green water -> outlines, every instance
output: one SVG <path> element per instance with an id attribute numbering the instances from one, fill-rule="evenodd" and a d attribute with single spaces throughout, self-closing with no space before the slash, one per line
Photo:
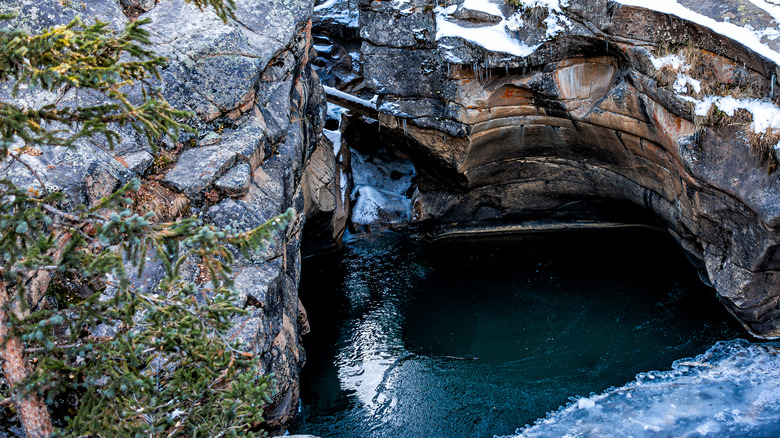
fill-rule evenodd
<path id="1" fill-rule="evenodd" d="M 300 294 L 309 315 L 312 332 L 303 339 L 308 356 L 302 379 L 302 409 L 291 432 L 331 437 L 487 437 L 512 433 L 518 428 L 569 402 L 571 396 L 586 395 L 630 382 L 638 372 L 668 369 L 674 360 L 702 353 L 717 341 L 745 335 L 717 301 L 713 290 L 703 286 L 675 243 L 665 234 L 645 229 L 621 229 L 428 242 L 392 233 L 350 239 L 342 253 L 318 256 L 304 260 Z"/>

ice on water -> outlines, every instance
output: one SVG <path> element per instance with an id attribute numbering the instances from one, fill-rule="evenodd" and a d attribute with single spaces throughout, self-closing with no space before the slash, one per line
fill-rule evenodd
<path id="1" fill-rule="evenodd" d="M 634 382 L 598 395 L 576 399 L 566 407 L 537 421 L 534 425 L 518 431 L 517 437 L 529 438 L 544 437 L 681 437 L 780 437 L 780 342 L 758 344 L 739 340 L 718 343 L 705 353 L 694 358 L 676 361 L 668 371 L 656 371 L 639 374 Z"/>

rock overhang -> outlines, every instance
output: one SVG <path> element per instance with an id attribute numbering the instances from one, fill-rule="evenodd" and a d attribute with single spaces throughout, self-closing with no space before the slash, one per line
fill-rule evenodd
<path id="1" fill-rule="evenodd" d="M 550 36 L 542 32 L 526 32 L 525 45 L 536 49 L 522 56 L 488 50 L 473 39 L 442 34 L 415 42 L 395 37 L 400 32 L 365 32 L 363 51 L 367 83 L 379 96 L 380 120 L 385 127 L 404 132 L 401 143 L 420 171 L 420 185 L 413 208 L 416 221 L 458 224 L 510 218 L 520 220 L 600 214 L 604 209 L 584 207 L 614 201 L 616 210 L 630 202 L 654 213 L 713 285 L 726 305 L 754 335 L 770 338 L 780 336 L 779 284 L 773 272 L 778 269 L 778 174 L 754 153 L 738 127 L 708 124 L 672 87 L 661 85 L 653 62 L 662 51 L 689 47 L 707 61 L 719 82 L 738 88 L 746 76 L 760 85 L 756 91 L 773 100 L 779 66 L 768 57 L 697 22 L 667 13 L 611 2 L 571 1 L 558 11 L 572 24 Z M 394 2 L 361 1 L 361 27 L 394 17 L 402 30 L 409 23 L 435 22 L 444 12 L 458 18 L 463 2 L 447 11 L 423 0 Z M 497 26 L 493 18 L 483 26 Z"/>

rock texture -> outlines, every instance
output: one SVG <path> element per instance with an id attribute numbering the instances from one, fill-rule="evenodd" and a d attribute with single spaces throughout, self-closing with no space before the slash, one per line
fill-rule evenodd
<path id="1" fill-rule="evenodd" d="M 328 172 L 333 163 L 333 147 L 322 135 L 326 107 L 323 90 L 311 64 L 313 45 L 310 28 L 314 0 L 252 0 L 237 2 L 237 20 L 223 24 L 210 9 L 203 12 L 181 0 L 146 1 L 128 0 L 89 0 L 76 2 L 13 0 L 0 4 L 0 11 L 17 10 L 22 14 L 8 25 L 36 30 L 68 22 L 75 15 L 109 22 L 119 30 L 131 19 L 149 17 L 153 51 L 169 58 L 169 64 L 161 70 L 162 80 L 156 84 L 170 104 L 196 114 L 191 123 L 199 132 L 181 145 L 163 144 L 164 148 L 182 152 L 162 182 L 170 188 L 183 193 L 192 201 L 192 211 L 215 224 L 241 230 L 255 227 L 292 206 L 299 216 L 264 252 L 247 259 L 238 255 L 234 271 L 240 306 L 249 313 L 236 318 L 232 336 L 242 342 L 247 350 L 260 356 L 264 373 L 274 373 L 278 392 L 264 415 L 269 429 L 279 429 L 290 423 L 298 408 L 299 374 L 306 355 L 300 346 L 300 336 L 308 331 L 307 317 L 297 295 L 300 272 L 300 250 L 305 214 L 304 204 L 315 204 L 345 218 L 344 205 L 328 201 L 313 194 L 338 193 L 342 190 L 331 178 L 303 178 L 304 173 Z M 25 158 L 32 167 L 43 171 L 48 189 L 65 191 L 72 205 L 92 204 L 135 176 L 142 176 L 152 164 L 151 146 L 130 131 L 113 151 L 96 138 L 74 149 L 46 149 Z M 73 92 L 62 95 L 31 92 L 18 97 L 31 107 L 58 100 L 65 102 L 86 98 Z M 26 169 L 16 165 L 4 169 L 4 176 L 33 187 L 38 183 L 27 176 Z M 154 288 L 162 271 L 148 268 L 138 284 Z M 199 279 L 197 263 L 188 268 L 187 278 Z M 0 84 L 0 98 L 9 98 L 9 84 Z M 340 237 L 345 221 L 332 227 Z"/>
<path id="2" fill-rule="evenodd" d="M 332 0 L 322 1 L 318 0 L 318 4 L 314 9 L 312 32 L 315 36 L 315 47 L 317 51 L 317 57 L 314 63 L 314 67 L 324 85 L 345 90 L 355 91 L 363 87 L 361 75 L 362 65 L 359 58 L 360 40 L 357 0 Z"/>
<path id="3" fill-rule="evenodd" d="M 739 126 L 703 122 L 660 76 L 650 61 L 667 47 L 687 47 L 724 87 L 743 88 L 750 82 L 757 97 L 776 98 L 778 65 L 740 44 L 684 19 L 609 1 L 570 0 L 563 11 L 565 27 L 552 33 L 550 16 L 531 9 L 512 37 L 531 48 L 525 57 L 487 49 L 458 37 L 437 37 L 436 3 L 425 0 L 403 2 L 360 0 L 360 18 L 365 80 L 378 95 L 382 129 L 392 129 L 400 147 L 416 164 L 419 188 L 414 200 L 413 222 L 431 225 L 435 233 L 454 227 L 495 225 L 544 219 L 553 222 L 589 219 L 637 221 L 636 210 L 648 212 L 677 239 L 726 306 L 753 334 L 769 338 L 780 337 L 780 232 L 780 183 L 776 169 L 756 157 Z M 518 10 L 495 0 L 499 18 L 463 11 L 450 18 L 464 28 L 489 27 Z"/>

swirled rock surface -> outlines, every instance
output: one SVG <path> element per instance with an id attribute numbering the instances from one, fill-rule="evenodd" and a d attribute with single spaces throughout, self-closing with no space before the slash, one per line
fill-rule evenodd
<path id="1" fill-rule="evenodd" d="M 431 225 L 435 233 L 467 227 L 493 228 L 522 223 L 572 224 L 584 220 L 615 222 L 651 221 L 670 231 L 727 307 L 751 333 L 768 338 L 780 337 L 780 232 L 780 184 L 773 149 L 779 141 L 777 25 L 778 8 L 738 8 L 735 2 L 659 2 L 658 11 L 630 5 L 628 1 L 517 1 L 520 7 L 493 0 L 456 0 L 445 8 L 430 0 L 359 1 L 365 82 L 378 96 L 381 126 L 392 129 L 398 145 L 416 163 L 419 187 L 414 199 L 413 222 Z"/>

